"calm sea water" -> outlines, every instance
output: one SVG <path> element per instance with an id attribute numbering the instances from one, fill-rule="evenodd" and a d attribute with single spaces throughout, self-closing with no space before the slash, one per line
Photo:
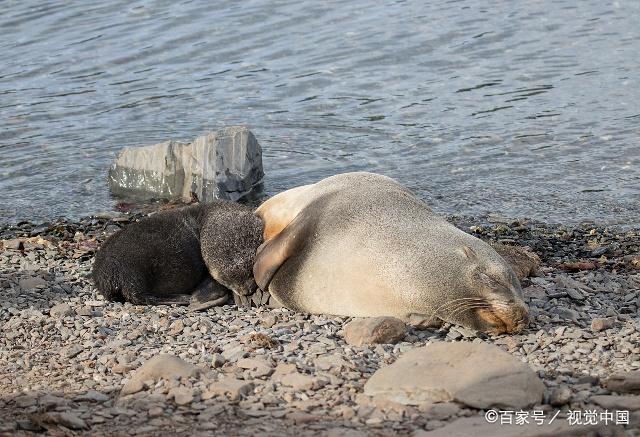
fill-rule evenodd
<path id="1" fill-rule="evenodd" d="M 263 147 L 268 195 L 342 171 L 365 170 L 387 174 L 412 188 L 440 212 L 476 215 L 493 212 L 510 217 L 529 217 L 547 221 L 573 223 L 584 220 L 640 225 L 640 4 L 637 0 L 461 1 L 278 1 L 260 0 L 206 1 L 63 2 L 0 1 L 0 221 L 43 220 L 59 216 L 76 217 L 111 208 L 114 202 L 107 191 L 106 169 L 122 146 L 144 145 L 171 139 L 191 139 L 207 130 L 233 124 L 249 124 Z"/>

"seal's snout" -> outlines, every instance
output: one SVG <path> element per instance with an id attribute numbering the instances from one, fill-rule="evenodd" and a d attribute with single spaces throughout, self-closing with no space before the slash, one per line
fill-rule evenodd
<path id="1" fill-rule="evenodd" d="M 528 326 L 529 320 L 529 312 L 527 306 L 523 303 L 515 303 L 506 307 L 500 306 L 494 310 L 494 314 L 500 319 L 504 326 L 504 332 L 512 334 L 518 333 L 524 330 Z"/>
<path id="2" fill-rule="evenodd" d="M 528 326 L 529 320 L 529 312 L 527 306 L 523 303 L 512 303 L 507 304 L 501 303 L 492 303 L 489 308 L 479 309 L 477 313 L 490 327 L 486 331 L 496 334 L 508 333 L 513 334 L 521 332 Z"/>
<path id="3" fill-rule="evenodd" d="M 511 334 L 518 333 L 522 331 L 528 326 L 529 322 L 529 312 L 527 307 L 523 305 L 519 305 L 514 307 L 510 314 L 503 318 L 506 328 L 506 332 Z"/>

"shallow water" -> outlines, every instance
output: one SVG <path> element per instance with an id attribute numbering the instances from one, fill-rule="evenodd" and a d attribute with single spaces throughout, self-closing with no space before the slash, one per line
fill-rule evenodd
<path id="1" fill-rule="evenodd" d="M 413 188 L 440 212 L 476 215 L 493 212 L 509 216 L 572 223 L 584 220 L 640 225 L 640 1 L 541 1 L 522 2 L 480 1 L 315 2 L 251 0 L 247 1 L 175 1 L 105 2 L 102 7 L 85 2 L 0 2 L 0 220 L 5 221 L 50 219 L 60 215 L 76 217 L 112 207 L 106 184 L 106 169 L 120 147 L 156 143 L 170 138 L 188 140 L 210 129 L 233 124 L 249 124 L 263 147 L 267 194 L 345 171 L 364 170 L 384 173 Z"/>

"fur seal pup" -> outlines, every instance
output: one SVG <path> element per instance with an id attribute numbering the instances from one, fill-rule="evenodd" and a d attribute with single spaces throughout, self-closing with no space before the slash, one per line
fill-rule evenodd
<path id="1" fill-rule="evenodd" d="M 157 213 L 130 225 L 109 237 L 96 254 L 92 274 L 96 287 L 108 300 L 127 301 L 136 304 L 192 304 L 196 310 L 225 303 L 229 290 L 242 295 L 250 294 L 257 288 L 251 273 L 256 250 L 262 241 L 263 226 L 261 220 L 253 214 L 253 208 L 227 201 L 216 201 Z"/>
<path id="2" fill-rule="evenodd" d="M 256 282 L 261 289 L 266 290 L 285 307 L 304 312 L 363 317 L 376 316 L 393 316 L 406 320 L 413 315 L 439 319 L 478 330 L 496 333 L 521 331 L 528 324 L 528 311 L 519 282 L 510 266 L 486 243 L 460 230 L 430 210 L 426 204 L 407 189 L 388 177 L 370 173 L 357 172 L 331 176 L 317 183 L 288 190 L 269 199 L 255 211 L 264 222 L 264 242 L 259 248 L 253 269 Z"/>

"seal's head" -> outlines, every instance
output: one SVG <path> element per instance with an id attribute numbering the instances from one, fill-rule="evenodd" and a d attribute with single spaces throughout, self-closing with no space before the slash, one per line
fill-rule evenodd
<path id="1" fill-rule="evenodd" d="M 509 265 L 489 246 L 482 242 L 476 241 L 473 249 L 467 245 L 462 246 L 457 255 L 464 259 L 466 265 L 456 286 L 449 290 L 444 303 L 437 308 L 435 315 L 445 321 L 457 324 L 481 331 L 497 334 L 504 333 L 516 333 L 525 329 L 528 324 L 529 319 L 527 306 L 524 301 L 521 286 L 515 274 Z M 482 254 L 478 254 L 478 249 Z"/>

